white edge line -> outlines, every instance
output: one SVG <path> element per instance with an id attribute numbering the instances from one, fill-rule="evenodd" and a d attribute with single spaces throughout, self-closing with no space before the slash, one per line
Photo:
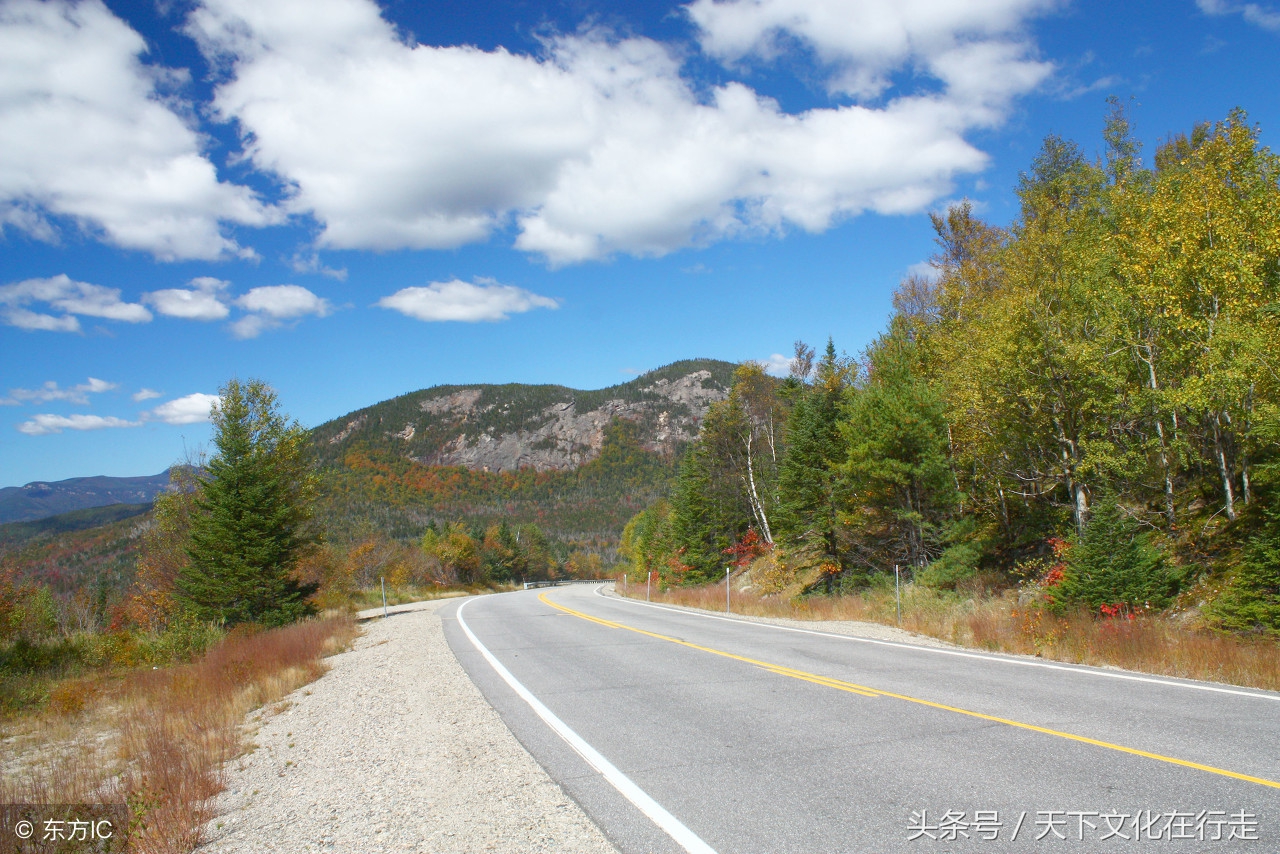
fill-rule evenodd
<path id="1" fill-rule="evenodd" d="M 893 647 L 922 652 L 981 660 L 1007 664 L 1063 671 L 1085 675 L 1148 683 L 1172 687 L 1227 694 L 1280 702 L 1280 694 L 1266 694 L 1202 684 L 1112 672 L 1083 666 L 1079 667 L 925 646 L 811 630 L 712 614 L 688 608 L 675 608 L 637 600 L 615 594 L 614 598 L 633 605 L 747 625 L 760 626 L 773 629 L 832 638 L 861 643 Z M 601 585 L 596 588 L 596 595 L 603 597 Z"/>
<path id="2" fill-rule="evenodd" d="M 717 854 L 714 850 L 618 769 L 554 714 L 505 668 L 479 640 L 470 629 L 462 615 L 462 611 L 471 600 L 460 605 L 455 613 L 460 626 L 470 641 L 497 673 L 533 710 L 538 716 L 621 794 L 657 825 L 690 854 Z"/>

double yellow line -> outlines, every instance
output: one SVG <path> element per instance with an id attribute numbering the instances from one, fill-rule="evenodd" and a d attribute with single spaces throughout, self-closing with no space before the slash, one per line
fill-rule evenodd
<path id="1" fill-rule="evenodd" d="M 1280 790 L 1280 782 L 1252 776 L 1228 770 L 1030 724 L 869 687 L 735 654 L 586 614 L 550 600 L 545 592 L 538 597 L 545 604 L 569 615 L 607 627 L 629 631 L 664 641 L 749 664 L 776 674 L 809 682 L 866 697 L 886 697 L 1034 732 L 1226 777 Z"/>

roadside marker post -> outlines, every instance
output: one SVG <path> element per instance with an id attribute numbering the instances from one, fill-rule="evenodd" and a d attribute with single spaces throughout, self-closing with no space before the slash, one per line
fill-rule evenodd
<path id="1" fill-rule="evenodd" d="M 646 602 L 651 601 L 651 591 L 652 569 L 647 573 L 646 582 Z"/>
<path id="2" fill-rule="evenodd" d="M 730 613 L 730 576 L 731 568 L 730 566 L 726 566 L 726 614 Z"/>
<path id="3" fill-rule="evenodd" d="M 900 570 L 899 565 L 895 565 L 895 593 L 897 617 L 897 625 L 901 625 L 901 609 L 900 586 Z"/>
<path id="4" fill-rule="evenodd" d="M 387 608 L 387 604 L 385 586 L 385 576 L 380 577 L 383 603 L 384 618 L 388 617 Z"/>

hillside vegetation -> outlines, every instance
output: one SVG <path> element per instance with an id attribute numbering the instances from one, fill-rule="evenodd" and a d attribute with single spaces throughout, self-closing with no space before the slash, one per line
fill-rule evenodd
<path id="1" fill-rule="evenodd" d="M 1005 228 L 981 220 L 967 202 L 934 217 L 937 278 L 910 277 L 898 287 L 888 328 L 857 360 L 799 345 L 789 379 L 776 381 L 751 364 L 739 368 L 729 400 L 713 406 L 669 493 L 629 522 L 622 545 L 636 577 L 655 572 L 665 585 L 691 585 L 723 577 L 726 563 L 748 568 L 757 591 L 828 593 L 891 586 L 896 565 L 917 584 L 966 598 L 1002 590 L 1031 634 L 1060 632 L 1070 612 L 1117 620 L 1165 611 L 1187 625 L 1280 636 L 1280 185 L 1280 159 L 1263 146 L 1242 112 L 1168 141 L 1146 167 L 1118 106 L 1107 122 L 1105 159 L 1091 162 L 1069 141 L 1050 137 L 1018 186 L 1022 214 Z"/>
<path id="2" fill-rule="evenodd" d="M 492 385 L 440 386 L 404 395 L 318 426 L 313 433 L 322 482 L 321 499 L 333 538 L 349 542 L 376 532 L 398 539 L 420 538 L 429 525 L 459 521 L 481 528 L 497 522 L 538 525 L 555 544 L 592 551 L 611 564 L 618 537 L 627 519 L 667 488 L 683 450 L 696 436 L 707 407 L 726 396 L 734 365 L 702 358 L 677 362 L 620 385 L 596 391 L 578 391 L 559 386 Z"/>
<path id="3" fill-rule="evenodd" d="M 33 482 L 20 487 L 0 487 L 0 523 L 6 523 L 37 520 L 82 509 L 118 504 L 135 504 L 148 503 L 168 487 L 171 473 L 167 470 L 157 475 L 142 477 L 82 477 L 52 482 Z"/>

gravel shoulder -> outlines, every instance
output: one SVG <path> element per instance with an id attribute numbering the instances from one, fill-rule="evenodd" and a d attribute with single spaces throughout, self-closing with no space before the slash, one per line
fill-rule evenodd
<path id="1" fill-rule="evenodd" d="M 445 600 L 396 607 L 388 619 L 368 620 L 352 651 L 329 658 L 330 672 L 271 707 L 255 712 L 247 723 L 253 749 L 225 769 L 226 790 L 219 798 L 200 853 L 335 852 L 564 852 L 568 854 L 610 854 L 617 850 L 517 741 L 457 662 L 444 637 L 437 612 Z"/>

